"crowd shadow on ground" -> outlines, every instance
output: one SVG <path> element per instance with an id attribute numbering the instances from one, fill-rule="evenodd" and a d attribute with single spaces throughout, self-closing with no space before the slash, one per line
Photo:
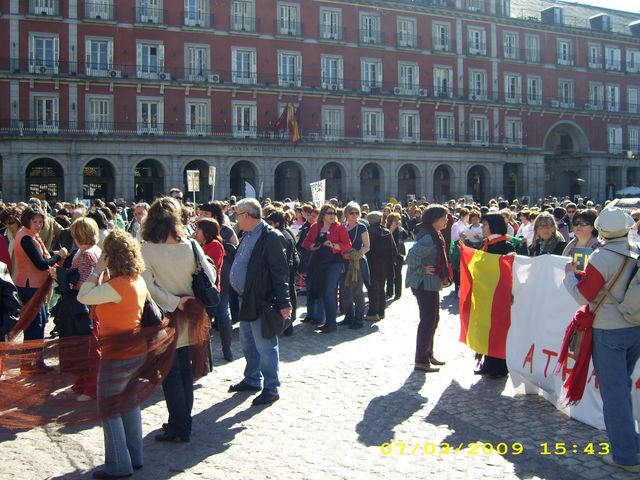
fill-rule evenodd
<path id="1" fill-rule="evenodd" d="M 379 446 L 392 440 L 395 435 L 395 428 L 421 409 L 428 399 L 419 393 L 425 383 L 427 374 L 414 370 L 399 389 L 386 395 L 376 397 L 371 400 L 366 408 L 362 419 L 356 426 L 359 442 L 367 446 Z"/>
<path id="2" fill-rule="evenodd" d="M 452 288 L 445 291 L 441 298 L 440 308 L 444 310 L 449 314 L 454 315 L 459 315 L 459 299 L 455 291 L 456 290 Z"/>
<path id="3" fill-rule="evenodd" d="M 504 451 L 497 452 L 512 465 L 518 478 L 542 478 L 550 480 L 564 480 L 570 478 L 581 478 L 581 470 L 575 470 L 576 460 L 582 463 L 598 457 L 569 453 L 565 455 L 541 455 L 542 443 L 550 444 L 551 451 L 556 442 L 565 442 L 570 446 L 575 443 L 582 445 L 586 442 L 606 442 L 606 435 L 593 428 L 566 417 L 540 396 L 532 395 L 520 395 L 512 397 L 502 395 L 507 379 L 494 380 L 483 378 L 466 390 L 454 381 L 449 385 L 425 420 L 429 424 L 445 427 L 453 431 L 440 442 L 450 445 L 453 452 L 462 444 L 461 455 L 470 455 L 469 443 L 477 442 L 492 445 L 495 456 L 497 447 Z M 519 455 L 513 446 L 519 442 L 524 447 Z M 479 447 L 477 455 L 487 455 Z M 487 453 L 492 449 L 485 445 Z"/>

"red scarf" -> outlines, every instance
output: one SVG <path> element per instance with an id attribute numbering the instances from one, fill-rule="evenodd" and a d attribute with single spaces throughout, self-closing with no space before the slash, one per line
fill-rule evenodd
<path id="1" fill-rule="evenodd" d="M 504 241 L 508 241 L 509 237 L 505 235 L 503 235 L 490 240 L 486 241 L 482 247 L 482 251 L 487 251 L 488 247 L 494 244 Z"/>

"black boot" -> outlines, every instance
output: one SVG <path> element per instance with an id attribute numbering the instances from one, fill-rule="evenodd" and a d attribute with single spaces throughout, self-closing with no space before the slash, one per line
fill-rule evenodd
<path id="1" fill-rule="evenodd" d="M 219 322 L 219 331 L 224 359 L 227 361 L 233 361 L 233 356 L 231 351 L 232 329 L 232 324 L 228 322 Z"/>

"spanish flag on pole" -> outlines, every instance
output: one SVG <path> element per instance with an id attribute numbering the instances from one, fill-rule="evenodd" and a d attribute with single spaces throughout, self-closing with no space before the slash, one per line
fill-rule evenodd
<path id="1" fill-rule="evenodd" d="M 298 142 L 301 138 L 300 132 L 299 119 L 300 107 L 296 108 L 293 104 L 289 104 L 288 107 L 287 123 L 289 131 L 290 140 L 290 144 L 294 144 Z"/>
<path id="2" fill-rule="evenodd" d="M 497 255 L 488 253 L 468 247 L 461 247 L 460 256 L 460 318 L 461 324 L 460 341 L 467 344 L 470 348 L 476 352 L 498 358 L 506 358 L 506 340 L 511 321 L 510 315 L 512 299 L 512 277 L 513 255 Z"/>

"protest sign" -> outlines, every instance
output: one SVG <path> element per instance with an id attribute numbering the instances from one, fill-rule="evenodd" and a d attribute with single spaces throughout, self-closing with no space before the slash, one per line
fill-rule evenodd
<path id="1" fill-rule="evenodd" d="M 310 183 L 311 192 L 312 196 L 312 200 L 315 206 L 320 207 L 325 203 L 326 187 L 326 181 L 324 179 L 317 182 Z"/>
<path id="2" fill-rule="evenodd" d="M 593 253 L 593 249 L 589 248 L 574 248 L 571 250 L 573 257 L 573 264 L 574 262 L 576 272 L 584 272 L 586 268 L 588 262 L 589 256 Z"/>

